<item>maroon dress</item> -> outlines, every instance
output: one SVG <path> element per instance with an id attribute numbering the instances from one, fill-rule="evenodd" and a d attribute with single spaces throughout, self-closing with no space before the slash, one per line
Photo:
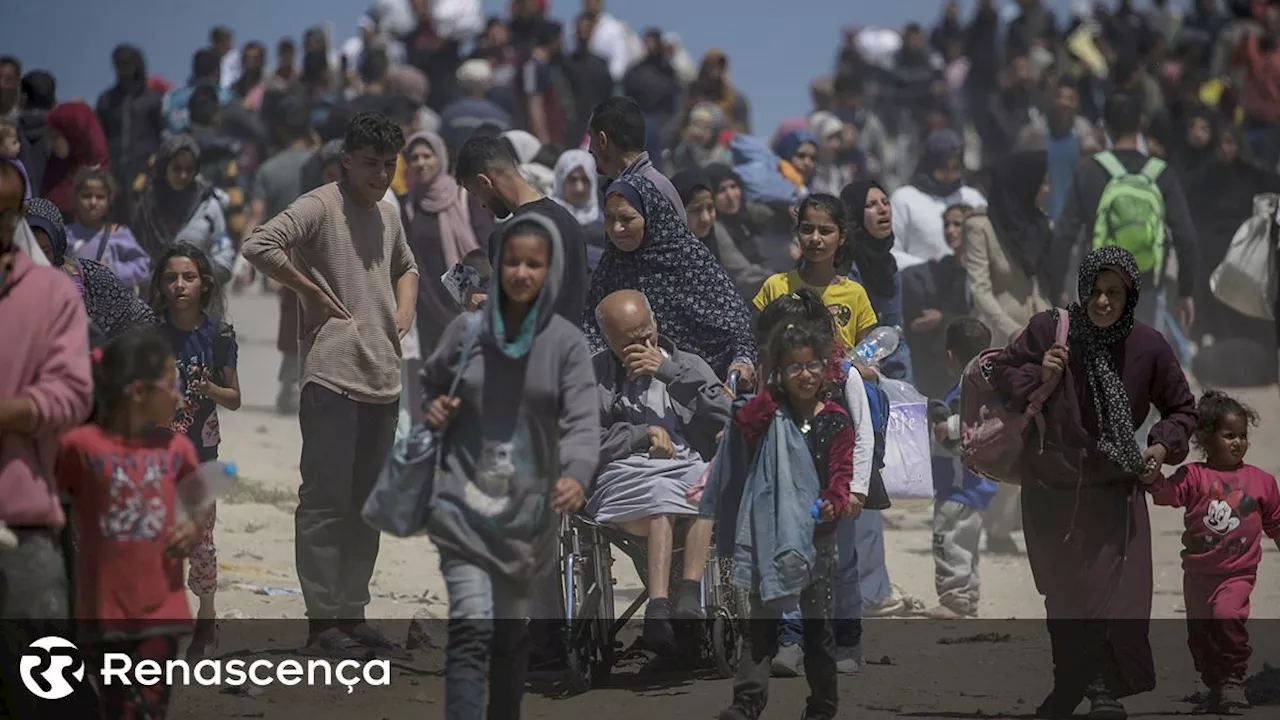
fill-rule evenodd
<path id="1" fill-rule="evenodd" d="M 1146 499 L 1135 476 L 1126 474 L 1096 449 L 1097 416 L 1083 361 L 1084 352 L 1073 349 L 1063 382 L 1044 408 L 1046 424 L 1043 454 L 1034 427 L 1028 440 L 1022 501 L 1026 546 L 1037 589 L 1044 597 L 1053 651 L 1055 687 L 1081 687 L 1101 679 L 1117 699 L 1155 688 L 1154 664 L 1148 637 L 1153 587 L 1150 524 Z M 1197 417 L 1194 397 L 1172 349 L 1158 331 L 1137 322 L 1125 341 L 1116 344 L 1112 355 L 1128 396 L 1135 428 L 1140 427 L 1154 404 L 1162 420 L 1150 432 L 1148 443 L 1165 445 L 1168 464 L 1179 464 L 1186 458 Z M 993 382 L 1012 407 L 1021 409 L 1029 392 L 1038 385 L 1043 357 L 1054 341 L 1056 322 L 1051 311 L 1034 315 L 1027 328 L 994 362 Z"/>

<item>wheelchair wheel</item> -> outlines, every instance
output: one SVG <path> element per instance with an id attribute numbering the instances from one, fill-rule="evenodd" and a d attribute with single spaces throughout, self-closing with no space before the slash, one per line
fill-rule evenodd
<path id="1" fill-rule="evenodd" d="M 607 683 L 614 663 L 614 653 L 609 632 L 611 622 L 603 604 L 609 595 L 601 585 L 599 569 L 600 560 L 594 544 L 582 543 L 582 535 L 577 535 L 578 542 L 568 567 L 573 568 L 570 580 L 571 594 L 568 604 L 570 608 L 567 637 L 568 651 L 567 655 L 568 665 L 567 681 L 572 694 L 580 694 Z"/>
<path id="2" fill-rule="evenodd" d="M 712 621 L 711 634 L 711 648 L 718 676 L 725 679 L 734 677 L 737 668 L 739 649 L 738 625 L 726 610 L 718 608 Z"/>

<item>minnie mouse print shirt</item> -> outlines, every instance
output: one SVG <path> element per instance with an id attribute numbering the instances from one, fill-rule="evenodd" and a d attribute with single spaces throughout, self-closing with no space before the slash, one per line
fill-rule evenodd
<path id="1" fill-rule="evenodd" d="M 1216 470 L 1203 463 L 1192 463 L 1180 468 L 1169 478 L 1159 478 L 1147 489 L 1157 505 L 1185 508 L 1182 559 L 1185 572 L 1200 575 L 1227 575 L 1255 572 L 1262 556 L 1261 539 L 1263 534 L 1273 539 L 1280 538 L 1280 494 L 1275 477 L 1247 463 L 1231 471 Z"/>

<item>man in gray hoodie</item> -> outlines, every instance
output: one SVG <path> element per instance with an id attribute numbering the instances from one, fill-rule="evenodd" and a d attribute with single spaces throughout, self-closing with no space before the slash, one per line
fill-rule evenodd
<path id="1" fill-rule="evenodd" d="M 440 553 L 442 571 L 448 587 L 450 627 L 446 658 L 447 717 L 483 717 L 486 675 L 491 678 L 489 716 L 515 716 L 523 693 L 527 669 L 524 620 L 535 576 L 551 570 L 560 515 L 580 509 L 599 457 L 600 431 L 595 379 L 586 340 L 578 328 L 553 310 L 562 287 L 564 252 L 555 222 L 535 213 L 519 213 L 502 228 L 491 251 L 497 260 L 489 303 L 480 311 L 459 316 L 443 332 L 435 353 L 426 361 L 421 382 L 429 405 L 427 424 L 447 432 L 427 528 Z M 479 333 L 462 365 L 458 391 L 448 396 L 468 332 Z"/>

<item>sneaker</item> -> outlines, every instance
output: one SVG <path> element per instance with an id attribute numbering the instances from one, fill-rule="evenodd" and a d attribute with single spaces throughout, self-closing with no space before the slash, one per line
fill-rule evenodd
<path id="1" fill-rule="evenodd" d="M 412 657 L 404 648 L 396 644 L 387 638 L 382 633 L 366 622 L 358 622 L 344 627 L 343 629 L 348 636 L 360 644 L 372 650 L 378 655 L 395 659 L 411 659 Z"/>
<path id="2" fill-rule="evenodd" d="M 674 631 L 670 622 L 671 615 L 670 604 L 668 598 L 650 598 L 646 608 L 643 631 L 643 640 L 647 649 L 655 651 L 670 647 L 674 642 Z"/>
<path id="3" fill-rule="evenodd" d="M 1247 709 L 1252 706 L 1247 698 L 1244 685 L 1241 679 L 1236 678 L 1224 681 L 1219 688 L 1217 695 L 1217 707 L 1223 710 L 1229 710 Z"/>
<path id="4" fill-rule="evenodd" d="M 804 669 L 803 664 L 804 656 L 802 647 L 798 644 L 781 645 L 772 662 L 772 673 L 773 677 L 792 678 L 804 676 Z"/>
<path id="5" fill-rule="evenodd" d="M 366 646 L 338 628 L 329 628 L 311 637 L 305 647 L 299 650 L 299 654 L 314 657 L 343 660 L 370 661 L 374 659 L 375 654 L 374 650 Z"/>
<path id="6" fill-rule="evenodd" d="M 836 667 L 839 674 L 851 675 L 859 672 L 864 663 L 860 645 L 848 647 L 837 647 L 836 656 Z"/>
<path id="7" fill-rule="evenodd" d="M 1109 690 L 1101 689 L 1090 693 L 1091 706 L 1087 717 L 1091 720 L 1127 720 L 1128 716 L 1127 711 L 1123 704 L 1111 694 Z"/>

